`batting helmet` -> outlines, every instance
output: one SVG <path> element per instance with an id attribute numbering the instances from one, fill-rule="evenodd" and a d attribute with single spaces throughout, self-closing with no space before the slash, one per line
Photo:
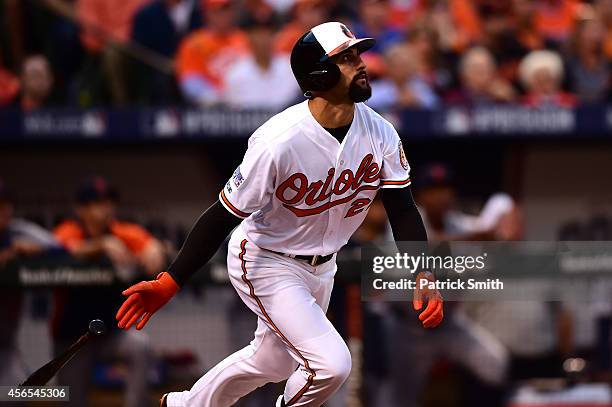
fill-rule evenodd
<path id="1" fill-rule="evenodd" d="M 352 47 L 356 47 L 360 53 L 370 49 L 375 43 L 374 38 L 367 38 L 357 39 L 344 24 L 337 22 L 329 22 L 318 25 L 300 37 L 292 49 L 290 61 L 292 70 L 299 85 L 306 97 L 312 97 L 311 91 L 325 91 L 334 87 L 340 78 L 340 71 L 337 65 L 331 62 L 330 58 Z"/>

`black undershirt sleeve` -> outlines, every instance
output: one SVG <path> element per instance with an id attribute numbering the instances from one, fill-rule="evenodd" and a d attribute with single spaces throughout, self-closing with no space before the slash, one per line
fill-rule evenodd
<path id="1" fill-rule="evenodd" d="M 410 186 L 403 188 L 393 188 L 381 189 L 381 197 L 390 222 L 395 241 L 400 241 L 423 242 L 423 249 L 426 253 L 428 239 L 425 227 L 421 216 L 414 201 Z"/>
<path id="2" fill-rule="evenodd" d="M 168 271 L 175 281 L 181 286 L 185 284 L 189 278 L 209 261 L 216 252 L 227 236 L 242 220 L 232 214 L 217 200 L 199 217 L 186 239 L 180 251 L 168 269 Z"/>

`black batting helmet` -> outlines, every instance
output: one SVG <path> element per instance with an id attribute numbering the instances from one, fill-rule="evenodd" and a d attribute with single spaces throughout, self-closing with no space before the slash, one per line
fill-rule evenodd
<path id="1" fill-rule="evenodd" d="M 294 46 L 291 53 L 291 67 L 297 81 L 305 96 L 309 97 L 311 91 L 325 91 L 334 87 L 340 78 L 340 71 L 337 65 L 330 61 L 330 58 L 352 47 L 357 47 L 360 53 L 370 49 L 375 43 L 374 38 L 367 38 L 357 39 L 344 24 L 337 22 L 329 22 L 318 25 L 300 37 Z"/>

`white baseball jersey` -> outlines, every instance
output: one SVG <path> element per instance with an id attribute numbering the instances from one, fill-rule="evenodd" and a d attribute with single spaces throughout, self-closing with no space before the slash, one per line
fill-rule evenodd
<path id="1" fill-rule="evenodd" d="M 325 255 L 336 252 L 345 245 L 364 219 L 379 188 L 401 188 L 410 185 L 409 167 L 399 136 L 391 124 L 363 103 L 356 104 L 354 117 L 347 134 L 341 143 L 325 130 L 313 117 L 306 100 L 276 115 L 256 130 L 249 140 L 247 151 L 242 162 L 220 193 L 220 201 L 232 214 L 245 219 L 241 226 L 249 240 L 261 248 L 294 255 Z"/>

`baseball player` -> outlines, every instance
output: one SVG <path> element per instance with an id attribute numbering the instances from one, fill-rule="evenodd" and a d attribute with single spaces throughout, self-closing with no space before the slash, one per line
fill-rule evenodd
<path id="1" fill-rule="evenodd" d="M 357 39 L 343 23 L 329 22 L 314 27 L 298 40 L 291 53 L 292 70 L 307 100 L 279 113 L 256 130 L 250 138 L 244 159 L 219 194 L 219 199 L 198 218 L 175 261 L 156 280 L 139 283 L 122 292 L 127 298 L 117 313 L 118 327 L 142 329 L 156 311 L 171 299 L 190 276 L 210 259 L 232 229 L 227 262 L 230 280 L 242 300 L 259 318 L 253 341 L 212 368 L 187 391 L 167 393 L 162 399 L 162 406 L 226 407 L 266 383 L 287 380 L 284 392 L 275 406 L 321 406 L 343 383 L 351 370 L 351 358 L 346 344 L 326 317 L 336 266 L 336 254 L 362 222 L 379 188 L 396 241 L 427 241 L 427 235 L 410 190 L 409 166 L 399 137 L 393 126 L 364 104 L 371 94 L 366 67 L 360 55 L 375 44 L 372 38 Z M 425 328 L 436 327 L 443 318 L 442 298 L 437 291 L 424 289 L 414 293 L 413 304 Z M 434 278 L 423 271 L 416 278 Z"/>

